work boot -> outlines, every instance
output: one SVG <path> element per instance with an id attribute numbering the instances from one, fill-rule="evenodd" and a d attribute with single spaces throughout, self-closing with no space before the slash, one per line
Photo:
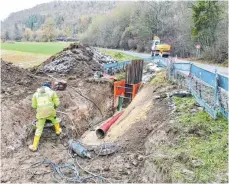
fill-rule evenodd
<path id="1" fill-rule="evenodd" d="M 38 146 L 40 138 L 40 136 L 37 136 L 35 135 L 33 143 L 33 145 L 31 145 L 30 144 L 29 149 L 34 152 L 37 151 Z"/>
<path id="2" fill-rule="evenodd" d="M 54 125 L 56 134 L 59 135 L 60 135 L 60 134 L 62 131 L 61 127 L 60 129 L 60 125 L 61 124 L 57 123 L 55 124 Z"/>

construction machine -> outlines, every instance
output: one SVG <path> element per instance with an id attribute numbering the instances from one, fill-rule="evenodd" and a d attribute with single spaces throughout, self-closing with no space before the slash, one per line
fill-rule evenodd
<path id="1" fill-rule="evenodd" d="M 159 55 L 163 57 L 167 57 L 165 58 L 169 57 L 171 51 L 171 47 L 170 45 L 165 43 L 161 43 L 160 39 L 158 38 L 160 37 L 154 36 L 154 38 L 151 49 L 151 56 L 159 56 Z"/>

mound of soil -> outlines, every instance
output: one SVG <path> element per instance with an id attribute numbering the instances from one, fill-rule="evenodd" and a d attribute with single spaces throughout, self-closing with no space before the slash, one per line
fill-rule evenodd
<path id="1" fill-rule="evenodd" d="M 45 78 L 39 78 L 28 71 L 28 70 L 20 68 L 4 61 L 1 58 L 1 88 L 2 100 L 6 97 L 11 97 L 16 96 L 22 98 L 23 98 L 34 92 L 45 80 L 48 80 Z"/>
<path id="2" fill-rule="evenodd" d="M 102 54 L 98 51 L 96 49 L 85 46 L 78 44 L 75 43 L 66 48 L 62 51 L 53 56 L 48 59 L 42 64 L 42 68 L 40 70 L 45 73 L 50 73 L 74 75 L 77 77 L 82 78 L 93 76 L 94 72 L 97 71 L 102 71 L 103 69 L 102 64 L 105 63 L 116 62 L 116 61 L 112 59 L 112 58 Z"/>
<path id="3" fill-rule="evenodd" d="M 56 91 L 60 99 L 60 105 L 58 109 L 57 116 L 62 119 L 61 126 L 63 131 L 60 137 L 56 136 L 54 130 L 50 129 L 44 130 L 43 134 L 40 141 L 39 150 L 37 153 L 33 153 L 28 150 L 28 145 L 32 144 L 34 133 L 31 122 L 35 119 L 36 112 L 31 106 L 32 95 L 43 82 L 54 80 L 47 75 L 36 75 L 33 71 L 20 68 L 1 60 L 1 69 L 2 73 L 1 78 L 2 82 L 1 99 L 2 97 L 1 111 L 2 115 L 1 120 L 1 158 L 2 163 L 1 168 L 4 175 L 1 179 L 1 182 L 35 182 L 39 180 L 33 172 L 29 173 L 30 167 L 33 163 L 37 162 L 37 159 L 46 157 L 52 160 L 60 161 L 59 158 L 63 158 L 63 155 L 67 156 L 67 148 L 63 151 L 58 151 L 59 149 L 63 150 L 67 142 L 71 138 L 76 139 L 93 124 L 99 122 L 105 118 L 111 116 L 112 112 L 112 107 L 113 91 L 111 81 L 93 80 L 83 79 L 82 76 L 88 76 L 88 73 L 93 72 L 92 68 L 101 67 L 102 66 L 98 63 L 89 59 L 81 61 L 79 61 L 80 65 L 72 65 L 77 67 L 70 71 L 70 73 L 75 71 L 76 75 L 81 75 L 80 78 L 76 78 L 68 80 L 69 74 L 67 74 L 65 78 L 68 85 L 65 91 Z M 52 182 L 51 176 L 46 175 L 45 179 L 40 180 L 44 182 Z M 86 53 L 88 52 L 81 48 L 79 52 Z M 93 63 L 88 67 L 82 63 Z M 36 168 L 35 172 L 41 172 L 42 171 Z M 57 151 L 55 155 L 52 150 Z M 59 78 L 59 73 L 57 73 L 57 78 Z M 44 66 L 48 64 L 47 60 Z M 15 160 L 12 162 L 8 161 L 10 160 Z M 53 149 L 54 144 L 56 148 Z"/>

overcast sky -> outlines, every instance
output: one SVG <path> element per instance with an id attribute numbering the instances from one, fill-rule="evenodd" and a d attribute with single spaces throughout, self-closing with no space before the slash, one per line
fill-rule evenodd
<path id="1" fill-rule="evenodd" d="M 9 16 L 10 14 L 11 13 L 31 8 L 39 4 L 44 3 L 50 2 L 53 1 L 59 1 L 57 0 L 0 0 L 0 20 L 3 20 Z M 78 1 L 76 0 L 60 0 L 63 1 Z M 91 1 L 89 0 L 82 0 L 85 1 Z M 102 0 L 98 0 L 100 1 Z"/>
<path id="2" fill-rule="evenodd" d="M 39 4 L 53 1 L 55 0 L 1 0 L 0 5 L 0 20 L 3 20 L 9 16 L 10 14 L 11 13 L 26 9 L 31 8 Z"/>

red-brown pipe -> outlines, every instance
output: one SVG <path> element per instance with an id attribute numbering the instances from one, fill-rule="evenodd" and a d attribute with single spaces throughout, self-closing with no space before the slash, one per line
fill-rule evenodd
<path id="1" fill-rule="evenodd" d="M 98 138 L 104 138 L 104 137 L 106 133 L 109 129 L 112 124 L 114 124 L 123 113 L 125 111 L 122 111 L 116 115 L 111 119 L 105 123 L 98 129 L 96 130 L 96 134 Z"/>

